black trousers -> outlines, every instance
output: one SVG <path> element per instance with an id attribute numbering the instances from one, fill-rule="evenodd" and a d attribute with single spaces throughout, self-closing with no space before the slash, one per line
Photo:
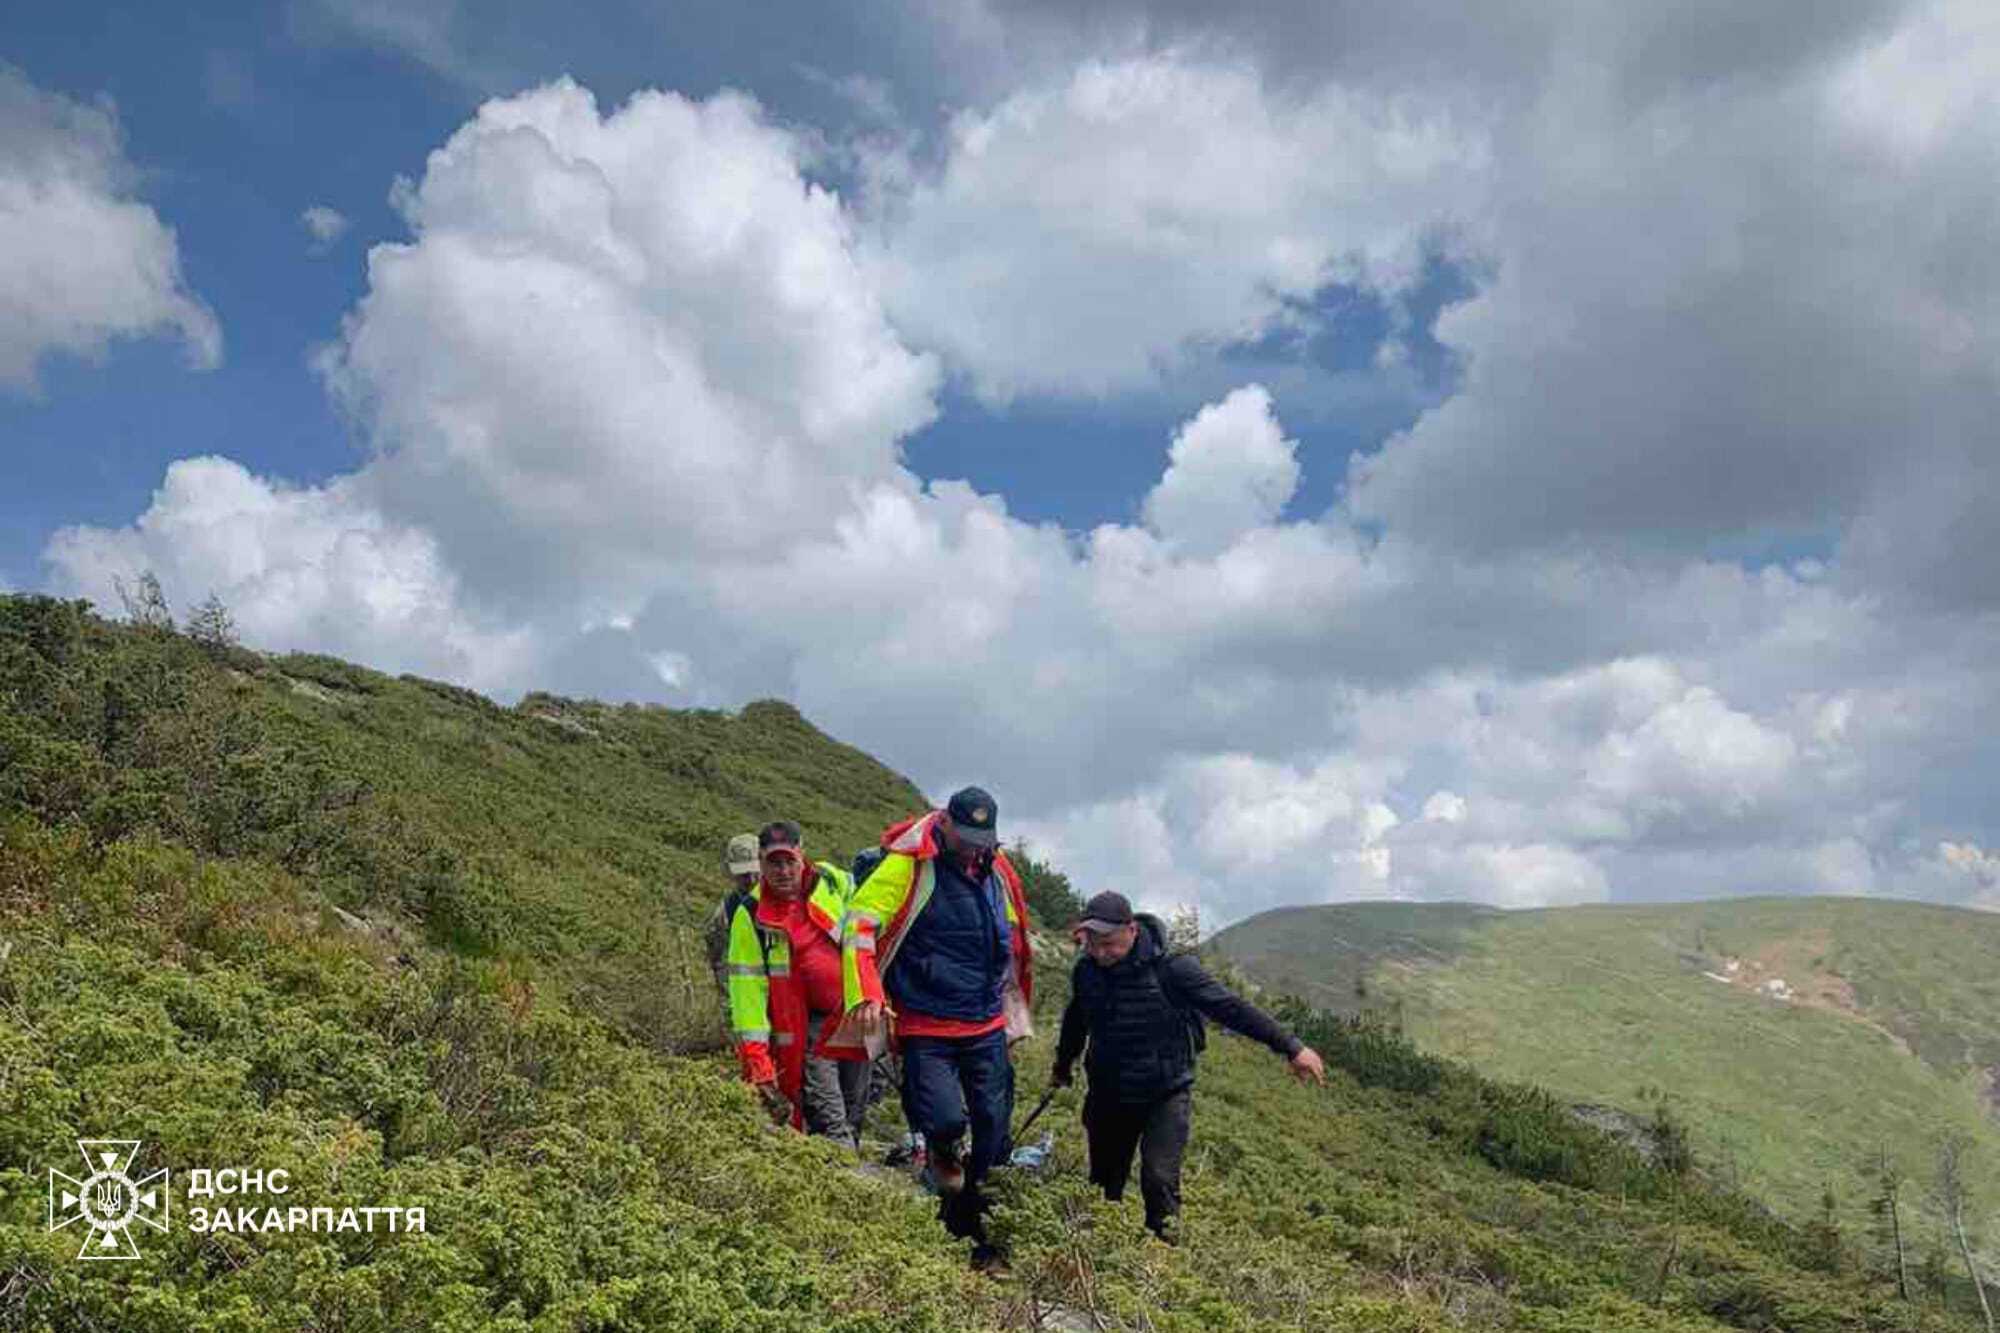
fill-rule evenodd
<path id="1" fill-rule="evenodd" d="M 1163 1236 L 1169 1221 L 1179 1213 L 1181 1205 L 1180 1179 L 1182 1163 L 1191 1128 L 1191 1090 L 1184 1089 L 1153 1102 L 1133 1105 L 1087 1095 L 1083 1115 L 1088 1143 L 1091 1181 L 1101 1187 L 1108 1200 L 1122 1199 L 1135 1147 L 1140 1157 L 1140 1181 L 1147 1227 Z"/>

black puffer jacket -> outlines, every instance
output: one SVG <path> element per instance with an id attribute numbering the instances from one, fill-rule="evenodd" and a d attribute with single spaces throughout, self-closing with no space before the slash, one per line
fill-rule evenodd
<path id="1" fill-rule="evenodd" d="M 1134 948 L 1116 964 L 1104 968 L 1085 955 L 1077 959 L 1056 1053 L 1056 1069 L 1069 1071 L 1089 1040 L 1085 1063 L 1091 1096 L 1128 1104 L 1151 1102 L 1192 1085 L 1195 1074 L 1197 1014 L 1267 1045 L 1289 1059 L 1303 1044 L 1269 1016 L 1216 981 L 1193 954 L 1168 954 L 1164 928 L 1155 916 L 1137 914 L 1140 930 Z"/>

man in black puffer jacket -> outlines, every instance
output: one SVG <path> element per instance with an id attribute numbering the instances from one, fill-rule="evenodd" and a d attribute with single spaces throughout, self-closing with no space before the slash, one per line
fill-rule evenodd
<path id="1" fill-rule="evenodd" d="M 1324 1082 L 1323 1060 L 1269 1016 L 1210 977 L 1195 955 L 1168 953 L 1164 928 L 1155 916 L 1135 914 L 1124 895 L 1106 891 L 1091 898 L 1075 931 L 1085 950 L 1073 972 L 1071 996 L 1062 1020 L 1053 1076 L 1056 1087 L 1071 1084 L 1075 1060 L 1089 1042 L 1084 1064 L 1089 1082 L 1084 1109 L 1092 1180 L 1114 1202 L 1122 1197 L 1135 1147 L 1139 1148 L 1146 1226 L 1165 1241 L 1180 1210 L 1180 1167 L 1190 1131 L 1191 1092 L 1197 1055 L 1203 1044 L 1201 1016 L 1266 1045 L 1286 1058 L 1300 1081 Z"/>

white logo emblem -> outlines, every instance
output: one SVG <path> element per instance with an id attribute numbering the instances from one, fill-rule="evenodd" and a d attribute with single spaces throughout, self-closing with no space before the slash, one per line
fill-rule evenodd
<path id="1" fill-rule="evenodd" d="M 80 1220 L 87 1224 L 79 1259 L 137 1259 L 141 1255 L 128 1230 L 134 1219 L 163 1232 L 169 1228 L 171 1198 L 168 1189 L 168 1171 L 164 1167 L 135 1182 L 129 1175 L 142 1141 L 77 1139 L 87 1173 L 81 1181 L 51 1168 L 49 1172 L 49 1230 L 53 1232 Z"/>

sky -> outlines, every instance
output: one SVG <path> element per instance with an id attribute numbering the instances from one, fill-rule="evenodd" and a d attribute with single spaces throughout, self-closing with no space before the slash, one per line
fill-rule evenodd
<path id="1" fill-rule="evenodd" d="M 1218 926 L 1279 904 L 1394 898 L 1530 907 L 1771 893 L 1894 896 L 2000 909 L 2000 553 L 1989 533 L 2000 513 L 2000 10 L 1983 0 L 1832 0 L 1810 6 L 1297 2 L 1224 13 L 1180 0 L 980 0 L 855 6 L 326 0 L 188 9 L 5 0 L 0 106 L 0 587 L 118 603 L 116 583 L 151 569 L 177 608 L 219 596 L 252 647 L 323 652 L 477 687 L 726 709 L 773 695 L 942 796 L 970 781 L 995 793 L 1003 828 L 1073 877 Z"/>

